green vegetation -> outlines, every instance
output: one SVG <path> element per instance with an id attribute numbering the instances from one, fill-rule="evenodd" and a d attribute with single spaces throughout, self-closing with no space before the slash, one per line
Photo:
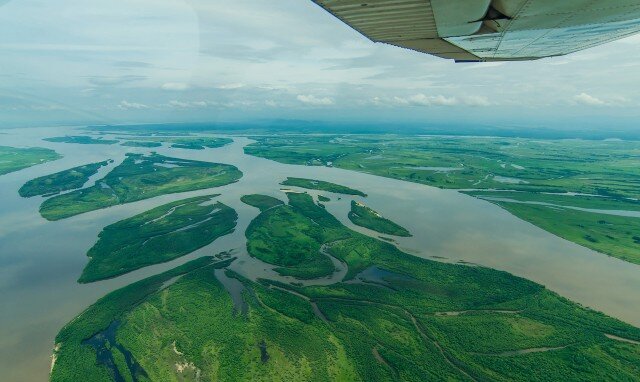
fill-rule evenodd
<path id="1" fill-rule="evenodd" d="M 96 244 L 86 253 L 90 260 L 78 281 L 85 283 L 115 277 L 146 266 L 169 261 L 192 252 L 211 243 L 218 238 L 233 232 L 236 225 L 237 215 L 233 209 L 219 202 L 210 204 L 211 199 L 217 195 L 210 195 L 191 198 L 177 201 L 163 205 L 108 226 L 103 229 Z"/>
<path id="2" fill-rule="evenodd" d="M 146 156 L 132 154 L 128 154 L 127 158 L 102 179 L 93 186 L 53 197 L 43 202 L 40 208 L 41 215 L 48 220 L 57 220 L 87 212 L 116 205 L 150 198 L 161 195 L 216 187 L 232 183 L 238 180 L 243 174 L 234 166 L 223 164 L 172 158 L 156 154 Z"/>
<path id="3" fill-rule="evenodd" d="M 251 222 L 245 234 L 248 240 L 247 247 L 249 254 L 267 263 L 277 265 L 276 271 L 283 275 L 288 275 L 303 279 L 309 279 L 331 275 L 335 269 L 330 259 L 321 252 L 321 245 L 341 239 L 343 235 L 330 228 L 326 228 L 317 224 L 315 217 L 321 216 L 325 219 L 336 220 L 332 216 L 319 211 L 325 211 L 313 203 L 309 195 L 303 194 L 289 193 L 290 205 L 284 205 L 273 207 L 268 209 L 262 208 L 259 216 Z"/>
<path id="4" fill-rule="evenodd" d="M 640 167 L 636 166 L 640 158 L 640 141 L 535 140 L 511 138 L 463 137 L 425 137 L 352 135 L 338 136 L 283 135 L 254 137 L 257 142 L 244 148 L 246 153 L 286 163 L 336 167 L 443 188 L 476 191 L 487 190 L 480 193 L 485 199 L 509 191 L 508 197 L 517 200 L 556 204 L 557 209 L 495 201 L 513 214 L 554 234 L 609 255 L 633 262 L 638 262 L 640 246 L 636 217 L 614 217 L 597 211 L 579 212 L 571 207 L 640 211 Z"/>
<path id="5" fill-rule="evenodd" d="M 472 193 L 477 197 L 482 198 L 498 205 L 521 219 L 526 220 L 556 235 L 589 248 L 633 263 L 640 264 L 640 217 L 626 217 L 580 210 L 575 208 L 592 208 L 597 207 L 607 210 L 630 210 L 637 211 L 638 206 L 637 202 L 631 201 L 611 200 L 607 198 L 600 198 L 573 196 L 543 195 L 526 193 L 522 195 L 514 193 Z"/>
<path id="6" fill-rule="evenodd" d="M 39 195 L 48 196 L 59 194 L 61 192 L 80 188 L 88 181 L 90 177 L 96 174 L 101 167 L 107 165 L 110 161 L 101 161 L 103 162 L 92 163 L 76 167 L 48 175 L 33 179 L 25 183 L 19 190 L 20 197 L 31 197 Z"/>
<path id="7" fill-rule="evenodd" d="M 318 200 L 321 202 L 327 202 L 331 201 L 331 199 L 327 197 L 322 195 L 318 195 Z"/>
<path id="8" fill-rule="evenodd" d="M 0 146 L 0 175 L 2 175 L 36 165 L 61 158 L 62 156 L 50 149 L 42 148 L 20 148 L 5 146 Z"/>
<path id="9" fill-rule="evenodd" d="M 289 193 L 289 204 L 263 211 L 255 221 L 259 229 L 281 234 L 273 238 L 282 246 L 296 246 L 303 239 L 287 230 L 287 220 L 308 231 L 303 218 L 311 219 L 317 227 L 316 235 L 303 235 L 314 249 L 333 235 L 326 250 L 349 265 L 347 279 L 328 286 L 293 286 L 266 280 L 256 283 L 229 271 L 213 270 L 223 265 L 208 265 L 207 259 L 110 293 L 65 327 L 57 337 L 58 350 L 51 381 L 70 381 L 91 377 L 92 381 L 110 381 L 113 375 L 137 374 L 139 380 L 181 381 L 198 375 L 201 380 L 374 381 L 474 380 L 479 381 L 640 380 L 640 343 L 640 330 L 570 302 L 532 282 L 496 270 L 437 262 L 410 256 L 388 243 L 351 231 L 313 201 L 309 195 Z M 112 368 L 96 361 L 96 352 L 84 341 L 115 327 Z M 249 311 L 239 314 L 225 278 L 231 277 L 242 284 L 241 296 Z M 119 351 L 129 353 L 136 368 L 117 360 Z M 181 273 L 186 274 L 162 290 L 162 283 Z M 632 342 L 614 340 L 612 335 Z"/>
<path id="10" fill-rule="evenodd" d="M 208 138 L 189 137 L 187 138 L 173 138 L 169 140 L 163 139 L 164 141 L 168 141 L 174 143 L 170 146 L 173 148 L 189 149 L 196 150 L 201 150 L 205 148 L 216 148 L 221 147 L 233 142 L 233 140 L 228 138 Z"/>
<path id="11" fill-rule="evenodd" d="M 351 209 L 347 217 L 356 225 L 370 229 L 383 234 L 407 237 L 411 235 L 409 231 L 397 224 L 383 217 L 378 213 L 372 209 L 362 204 L 352 200 L 351 205 Z"/>
<path id="12" fill-rule="evenodd" d="M 357 190 L 344 186 L 329 182 L 317 180 L 301 178 L 289 177 L 285 181 L 281 182 L 281 185 L 297 187 L 308 189 L 318 190 L 336 193 L 351 195 L 356 195 L 366 197 L 367 195 L 361 191 Z"/>
<path id="13" fill-rule="evenodd" d="M 117 140 L 112 140 L 104 139 L 101 137 L 95 138 L 88 136 L 64 136 L 62 137 L 58 137 L 44 138 L 43 140 L 51 142 L 62 143 L 87 144 L 104 144 L 109 145 L 114 144 L 120 142 Z"/>
<path id="14" fill-rule="evenodd" d="M 163 146 L 161 142 L 143 141 L 126 141 L 121 144 L 122 146 L 133 147 L 137 147 L 150 148 Z"/>
<path id="15" fill-rule="evenodd" d="M 276 198 L 265 195 L 255 194 L 250 195 L 245 195 L 241 197 L 241 201 L 246 204 L 258 208 L 261 212 L 271 208 L 285 204 L 282 201 Z"/>

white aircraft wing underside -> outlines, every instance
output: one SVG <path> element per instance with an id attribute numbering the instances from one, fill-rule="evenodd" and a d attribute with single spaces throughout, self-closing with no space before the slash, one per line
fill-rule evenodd
<path id="1" fill-rule="evenodd" d="M 640 32 L 640 0 L 313 0 L 320 6 L 371 40 L 394 45 L 458 61 L 493 61 L 528 60 L 563 55 L 625 37 Z"/>

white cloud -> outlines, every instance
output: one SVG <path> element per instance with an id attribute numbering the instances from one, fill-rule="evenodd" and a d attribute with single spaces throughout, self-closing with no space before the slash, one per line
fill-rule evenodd
<path id="1" fill-rule="evenodd" d="M 573 99 L 576 103 L 591 106 L 598 106 L 607 105 L 605 104 L 607 103 L 600 99 L 583 92 L 578 95 L 574 96 Z"/>
<path id="2" fill-rule="evenodd" d="M 137 110 L 148 109 L 149 107 L 150 106 L 141 103 L 131 102 L 129 102 L 125 100 L 124 100 L 119 103 L 117 107 L 123 110 Z"/>
<path id="3" fill-rule="evenodd" d="M 168 83 L 164 83 L 161 87 L 162 89 L 166 90 L 177 91 L 181 91 L 189 89 L 189 85 L 185 83 L 179 82 L 170 82 Z"/>
<path id="4" fill-rule="evenodd" d="M 184 109 L 189 108 L 202 108 L 207 107 L 212 105 L 212 103 L 205 101 L 193 101 L 187 102 L 176 100 L 172 100 L 168 102 L 168 105 L 173 108 L 180 108 Z"/>
<path id="5" fill-rule="evenodd" d="M 236 89 L 243 88 L 245 85 L 241 83 L 231 83 L 227 84 L 223 84 L 216 87 L 216 88 L 226 90 L 231 90 Z"/>
<path id="6" fill-rule="evenodd" d="M 463 102 L 465 105 L 472 106 L 491 106 L 491 103 L 487 97 L 483 96 L 466 96 L 463 98 Z"/>
<path id="7" fill-rule="evenodd" d="M 297 100 L 303 103 L 316 106 L 327 106 L 332 105 L 335 103 L 333 99 L 328 97 L 324 97 L 320 98 L 313 95 L 298 95 Z"/>

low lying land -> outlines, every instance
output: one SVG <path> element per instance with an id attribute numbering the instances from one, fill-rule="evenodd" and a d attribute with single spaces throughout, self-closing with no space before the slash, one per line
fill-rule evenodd
<path id="1" fill-rule="evenodd" d="M 610 209 L 638 211 L 640 195 L 640 141 L 529 140 L 514 138 L 423 136 L 338 135 L 310 136 L 254 136 L 257 142 L 246 147 L 245 153 L 289 164 L 304 164 L 312 166 L 330 166 L 438 187 L 468 191 L 484 191 L 482 195 L 487 196 L 506 191 L 518 191 L 518 198 L 560 205 L 558 210 L 503 202 L 497 203 L 515 215 L 561 237 L 612 256 L 637 263 L 640 243 L 634 239 L 637 223 L 634 217 L 615 217 L 595 211 L 588 214 L 581 214 L 565 207 L 579 207 L 589 209 Z M 617 233 L 611 235 L 612 226 L 604 225 L 600 221 L 614 223 Z"/>
<path id="2" fill-rule="evenodd" d="M 212 198 L 219 195 L 210 195 L 181 200 L 163 205 L 108 226 L 103 229 L 96 244 L 86 253 L 90 260 L 78 281 L 85 283 L 110 278 L 150 265 L 169 261 L 192 252 L 211 243 L 218 238 L 233 232 L 238 216 L 233 209 L 219 202 L 211 203 Z"/>
<path id="3" fill-rule="evenodd" d="M 354 195 L 366 197 L 366 194 L 360 191 L 344 186 L 329 182 L 311 179 L 288 177 L 286 180 L 280 183 L 281 185 L 297 187 L 324 191 L 349 195 Z"/>
<path id="4" fill-rule="evenodd" d="M 262 208 L 259 216 L 251 222 L 246 231 L 247 243 L 247 248 L 250 255 L 270 264 L 278 266 L 275 270 L 280 274 L 292 276 L 302 279 L 316 278 L 331 275 L 335 270 L 334 266 L 329 258 L 321 252 L 322 245 L 341 239 L 345 236 L 328 227 L 320 226 L 315 218 L 319 216 L 325 219 L 336 220 L 333 216 L 325 213 L 322 208 L 313 203 L 309 195 L 289 193 L 289 205 L 281 205 L 266 209 Z"/>
<path id="5" fill-rule="evenodd" d="M 133 147 L 139 147 L 150 148 L 163 146 L 161 142 L 143 141 L 126 141 L 121 144 L 122 146 Z"/>
<path id="6" fill-rule="evenodd" d="M 43 140 L 51 142 L 62 143 L 87 144 L 104 144 L 109 145 L 114 144 L 119 142 L 118 140 L 114 140 L 104 139 L 101 137 L 95 138 L 88 136 L 64 136 L 62 137 L 58 137 L 44 138 Z"/>
<path id="7" fill-rule="evenodd" d="M 281 200 L 276 198 L 265 195 L 255 194 L 251 194 L 249 195 L 245 195 L 241 197 L 241 201 L 246 204 L 258 208 L 261 212 L 284 204 Z"/>
<path id="8" fill-rule="evenodd" d="M 222 147 L 233 142 L 233 140 L 229 138 L 205 137 L 189 136 L 183 137 L 159 136 L 153 135 L 155 136 L 144 136 L 145 143 L 154 143 L 159 146 L 163 143 L 171 144 L 171 148 L 198 150 L 202 150 L 206 148 L 215 148 Z"/>
<path id="9" fill-rule="evenodd" d="M 134 154 L 128 154 L 127 158 L 119 165 L 93 186 L 53 197 L 43 202 L 40 208 L 41 215 L 48 220 L 56 220 L 107 207 L 150 198 L 165 194 L 190 191 L 221 186 L 232 183 L 241 178 L 242 174 L 235 166 L 223 164 L 172 158 L 156 154 L 146 156 Z"/>
<path id="10" fill-rule="evenodd" d="M 407 237 L 411 236 L 409 231 L 394 222 L 383 217 L 378 213 L 372 209 L 362 204 L 352 200 L 351 205 L 351 209 L 347 217 L 356 225 L 370 229 L 383 234 Z"/>
<path id="11" fill-rule="evenodd" d="M 211 258 L 204 258 L 108 294 L 60 331 L 51 381 L 83 380 L 90 376 L 93 381 L 128 380 L 211 380 L 388 381 L 460 380 L 491 381 L 638 380 L 640 366 L 640 329 L 581 307 L 532 282 L 492 269 L 434 262 L 405 254 L 391 244 L 351 231 L 305 194 L 289 194 L 289 204 L 263 211 L 254 222 L 261 231 L 276 233 L 281 249 L 305 242 L 314 249 L 332 239 L 326 250 L 350 267 L 345 279 L 328 286 L 291 286 L 267 280 L 253 282 L 222 268 L 224 263 L 211 264 Z M 316 233 L 301 236 L 286 229 L 297 224 L 303 232 L 309 232 L 304 219 L 315 221 Z"/>
<path id="12" fill-rule="evenodd" d="M 19 190 L 20 197 L 31 197 L 40 195 L 45 196 L 50 196 L 58 194 L 62 192 L 75 189 L 80 188 L 88 181 L 90 177 L 96 174 L 101 167 L 108 165 L 109 161 L 101 161 L 103 162 L 92 163 L 76 167 L 48 175 L 33 179 L 25 183 Z"/>
<path id="13" fill-rule="evenodd" d="M 44 148 L 20 148 L 5 146 L 0 146 L 0 175 L 2 175 L 36 165 L 61 158 L 62 156 L 57 153 L 53 150 Z"/>

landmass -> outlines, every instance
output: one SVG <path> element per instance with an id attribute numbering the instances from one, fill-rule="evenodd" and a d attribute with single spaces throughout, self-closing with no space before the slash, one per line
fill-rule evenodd
<path id="1" fill-rule="evenodd" d="M 261 212 L 284 204 L 284 202 L 279 199 L 270 196 L 258 194 L 251 194 L 249 195 L 244 195 L 241 197 L 241 201 L 246 204 L 258 208 Z"/>
<path id="2" fill-rule="evenodd" d="M 355 224 L 375 231 L 379 233 L 391 235 L 407 237 L 412 236 L 408 230 L 390 220 L 383 217 L 378 213 L 372 209 L 356 201 L 351 201 L 351 209 L 348 215 L 349 220 Z"/>
<path id="3" fill-rule="evenodd" d="M 146 266 L 169 261 L 192 252 L 211 243 L 218 238 L 231 233 L 236 226 L 237 214 L 233 209 L 220 202 L 213 203 L 212 199 L 217 195 L 211 195 L 191 198 L 168 203 L 106 227 L 102 231 L 96 244 L 86 253 L 90 259 L 79 280 L 83 284 L 121 275 Z"/>
<path id="4" fill-rule="evenodd" d="M 66 136 L 58 137 L 44 138 L 43 140 L 51 142 L 62 143 L 85 144 L 100 144 L 111 145 L 119 142 L 118 140 L 114 140 L 104 139 L 101 137 L 95 138 L 88 136 L 70 136 Z"/>
<path id="5" fill-rule="evenodd" d="M 636 166 L 640 158 L 640 142 L 633 141 L 585 140 L 568 140 L 437 136 L 351 135 L 280 135 L 251 137 L 257 142 L 245 147 L 245 153 L 285 163 L 335 167 L 443 188 L 459 190 L 486 199 L 495 193 L 506 192 L 523 200 L 555 204 L 558 210 L 536 206 L 492 201 L 520 218 L 565 239 L 626 261 L 638 263 L 640 245 L 636 217 L 611 215 L 598 210 L 638 211 L 640 203 L 640 167 Z M 578 207 L 591 210 L 578 212 L 568 207 Z"/>
<path id="6" fill-rule="evenodd" d="M 84 380 L 90 376 L 92 381 L 131 380 L 316 380 L 377 381 L 472 380 L 477 381 L 636 380 L 640 369 L 640 329 L 575 304 L 536 284 L 510 274 L 482 267 L 442 263 L 414 257 L 385 242 L 351 231 L 305 194 L 288 193 L 289 204 L 265 210 L 253 221 L 261 230 L 279 232 L 280 247 L 297 246 L 302 238 L 285 228 L 296 225 L 306 231 L 305 217 L 317 226 L 316 234 L 303 236 L 311 248 L 326 244 L 326 252 L 348 265 L 348 272 L 325 287 L 268 280 L 251 281 L 225 268 L 232 259 L 213 264 L 213 258 L 203 258 L 108 294 L 64 327 L 57 336 L 52 381 Z"/>
<path id="7" fill-rule="evenodd" d="M 292 177 L 288 177 L 286 180 L 280 183 L 281 185 L 297 187 L 308 189 L 318 190 L 336 193 L 366 197 L 367 195 L 361 191 L 357 190 L 344 186 L 329 182 L 318 180 Z"/>
<path id="8" fill-rule="evenodd" d="M 2 175 L 40 164 L 55 160 L 61 158 L 62 156 L 51 149 L 35 147 L 29 148 L 21 148 L 5 146 L 0 146 L 0 175 Z"/>
<path id="9" fill-rule="evenodd" d="M 37 178 L 31 180 L 25 183 L 19 190 L 20 197 L 32 197 L 40 195 L 45 196 L 52 196 L 62 192 L 75 189 L 80 188 L 88 181 L 90 177 L 96 174 L 101 167 L 108 165 L 110 161 L 103 161 L 101 162 L 91 163 Z"/>
<path id="10" fill-rule="evenodd" d="M 173 158 L 155 154 L 146 155 L 128 154 L 124 161 L 93 186 L 53 197 L 43 202 L 40 208 L 41 215 L 48 220 L 58 220 L 84 213 L 112 206 L 150 198 L 160 195 L 190 191 L 221 186 L 232 183 L 241 178 L 242 174 L 235 166 L 224 164 Z"/>
<path id="11" fill-rule="evenodd" d="M 126 141 L 121 144 L 122 146 L 133 147 L 137 147 L 150 148 L 163 146 L 161 142 L 143 141 Z"/>

